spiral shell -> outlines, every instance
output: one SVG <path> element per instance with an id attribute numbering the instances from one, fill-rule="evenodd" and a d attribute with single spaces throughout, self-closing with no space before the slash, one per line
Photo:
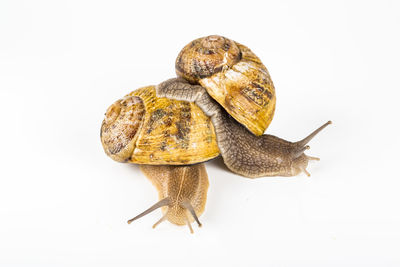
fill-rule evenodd
<path id="1" fill-rule="evenodd" d="M 192 164 L 207 161 L 219 155 L 214 128 L 209 118 L 194 103 L 172 100 L 165 98 L 156 98 L 155 86 L 147 86 L 134 91 L 112 104 L 108 109 L 101 127 L 101 141 L 106 154 L 116 161 L 142 164 L 161 165 L 165 164 L 176 165 Z"/>
<path id="2" fill-rule="evenodd" d="M 262 135 L 272 120 L 275 108 L 276 99 L 274 86 L 267 69 L 256 55 L 247 47 L 221 36 L 213 35 L 194 40 L 183 48 L 177 57 L 175 66 L 177 75 L 187 80 L 192 83 L 198 83 L 207 89 L 207 91 L 230 115 L 256 135 Z"/>

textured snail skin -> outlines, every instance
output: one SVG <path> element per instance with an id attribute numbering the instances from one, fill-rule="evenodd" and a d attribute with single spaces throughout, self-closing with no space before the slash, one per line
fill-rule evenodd
<path id="1" fill-rule="evenodd" d="M 187 80 L 193 84 L 199 84 L 205 88 L 210 96 L 215 100 L 235 119 L 256 135 L 262 135 L 272 120 L 274 114 L 276 99 L 274 86 L 268 71 L 259 58 L 247 47 L 222 36 L 214 35 L 193 40 L 181 50 L 176 60 L 175 67 L 177 75 Z"/>
<path id="2" fill-rule="evenodd" d="M 142 164 L 163 165 L 161 164 L 178 165 L 193 164 L 209 160 L 219 155 L 214 128 L 210 120 L 196 104 L 187 102 L 171 100 L 164 98 L 157 98 L 154 85 L 135 90 L 109 107 L 105 115 L 100 134 L 102 144 L 106 154 L 116 161 Z"/>
<path id="3" fill-rule="evenodd" d="M 203 111 L 208 116 L 210 116 L 216 132 L 218 146 L 226 166 L 233 172 L 249 178 L 253 178 L 267 176 L 293 176 L 303 172 L 309 175 L 306 169 L 309 160 L 319 158 L 310 157 L 302 153 L 310 147 L 306 145 L 317 133 L 331 123 L 330 121 L 325 124 L 301 141 L 295 142 L 290 142 L 272 135 L 255 136 L 226 113 L 207 93 L 203 87 L 196 85 L 192 85 L 182 78 L 174 78 L 159 84 L 156 88 L 157 97 L 166 97 L 171 99 L 195 102 Z"/>
<path id="4" fill-rule="evenodd" d="M 142 165 L 140 167 L 142 171 L 152 183 L 158 191 L 160 201 L 139 215 L 128 221 L 129 223 L 159 208 L 162 209 L 163 215 L 161 219 L 152 226 L 154 228 L 165 219 L 176 225 L 183 225 L 187 224 L 193 234 L 191 223 L 195 221 L 201 226 L 198 218 L 203 212 L 205 207 L 209 183 L 208 178 L 204 164 L 197 164 L 188 166 L 164 166 Z"/>

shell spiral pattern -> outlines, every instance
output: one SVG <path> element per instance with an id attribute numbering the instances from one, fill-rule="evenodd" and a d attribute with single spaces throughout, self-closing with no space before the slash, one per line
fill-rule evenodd
<path id="1" fill-rule="evenodd" d="M 176 60 L 175 66 L 177 75 L 185 79 L 193 84 L 199 84 L 205 88 L 212 98 L 216 100 L 230 115 L 256 135 L 262 135 L 272 120 L 274 113 L 276 100 L 275 89 L 267 69 L 256 55 L 247 47 L 224 37 L 213 35 L 207 37 L 196 39 L 184 47 L 180 52 Z"/>
<path id="2" fill-rule="evenodd" d="M 164 98 L 157 98 L 154 86 L 148 86 L 132 92 L 109 107 L 106 113 L 101 129 L 101 141 L 106 154 L 117 161 L 144 164 L 160 165 L 164 164 L 175 165 L 193 164 L 209 160 L 219 155 L 214 128 L 210 120 L 196 104 Z"/>

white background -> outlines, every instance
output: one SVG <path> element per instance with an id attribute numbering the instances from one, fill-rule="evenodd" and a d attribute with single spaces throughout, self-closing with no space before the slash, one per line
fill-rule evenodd
<path id="1" fill-rule="evenodd" d="M 398 1 L 199 1 L 193 2 L 151 1 L 23 1 L 1 0 L 0 5 L 0 231 L 0 266 L 47 266 L 309 266 L 400 266 L 399 124 L 400 5 Z M 186 227 L 178 227 L 166 222 L 154 230 L 150 227 L 162 214 L 157 211 L 129 225 L 125 222 L 157 201 L 157 192 L 136 166 L 114 162 L 104 154 L 99 138 L 99 131 L 106 107 L 135 88 L 158 83 L 174 76 L 174 61 L 181 48 L 192 40 L 209 34 L 220 34 L 247 45 L 260 57 L 269 70 L 277 90 L 277 108 L 273 122 L 267 131 L 289 140 L 298 140 L 329 119 L 334 123 L 312 141 L 309 155 L 321 157 L 321 161 L 310 164 L 311 177 L 245 179 L 229 172 L 220 159 L 207 163 L 210 185 L 205 213 L 201 217 L 202 229 L 193 224 L 195 232 L 192 236 Z"/>

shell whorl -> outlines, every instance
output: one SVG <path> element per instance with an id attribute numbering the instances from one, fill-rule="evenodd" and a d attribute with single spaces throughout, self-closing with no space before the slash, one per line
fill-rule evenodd
<path id="1" fill-rule="evenodd" d="M 137 138 L 138 134 L 137 134 L 143 122 L 145 113 L 145 107 L 143 101 L 138 96 L 127 96 L 122 99 L 118 100 L 107 109 L 101 129 L 101 139 L 106 153 L 112 158 L 117 161 L 124 162 L 130 158 L 134 143 Z"/>
<path id="2" fill-rule="evenodd" d="M 210 120 L 196 104 L 156 97 L 154 85 L 135 90 L 109 107 L 105 115 L 100 134 L 102 144 L 106 154 L 116 161 L 143 164 L 161 165 L 165 164 L 176 165 L 192 164 L 207 161 L 219 155 L 214 128 Z"/>
<path id="3" fill-rule="evenodd" d="M 229 68 L 241 60 L 241 51 L 234 41 L 221 36 L 212 35 L 205 37 L 196 39 L 184 47 L 179 54 L 175 64 L 177 75 L 182 77 L 192 83 L 197 83 L 201 79 L 212 75 L 220 71 L 224 68 Z"/>
<path id="4" fill-rule="evenodd" d="M 212 35 L 207 37 L 196 39 L 184 47 L 179 54 L 176 60 L 176 72 L 178 76 L 183 78 L 193 84 L 199 84 L 205 88 L 210 95 L 214 99 L 235 119 L 249 130 L 256 135 L 262 135 L 272 120 L 274 114 L 276 99 L 274 86 L 267 69 L 256 55 L 247 47 L 224 37 Z"/>

